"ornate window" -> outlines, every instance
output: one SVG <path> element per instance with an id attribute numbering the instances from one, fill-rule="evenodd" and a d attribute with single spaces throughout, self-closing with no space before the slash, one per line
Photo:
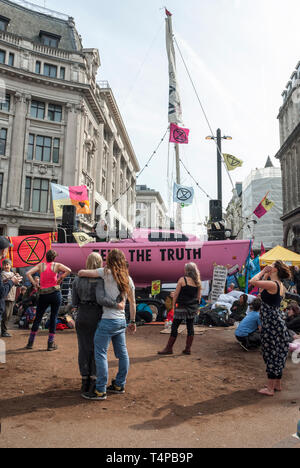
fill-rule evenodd
<path id="1" fill-rule="evenodd" d="M 34 160 L 42 162 L 51 162 L 56 164 L 59 163 L 60 139 L 58 138 L 45 137 L 43 136 L 30 134 L 29 137 L 27 157 L 27 160 Z"/>
<path id="2" fill-rule="evenodd" d="M 44 66 L 44 76 L 47 76 L 51 78 L 56 78 L 57 76 L 57 66 L 45 63 Z"/>
<path id="3" fill-rule="evenodd" d="M 8 112 L 10 111 L 10 103 L 11 101 L 10 96 L 8 93 L 5 97 L 5 101 L 3 102 L 2 103 L 0 99 L 0 110 Z"/>
<path id="4" fill-rule="evenodd" d="M 43 102 L 33 100 L 31 104 L 31 117 L 40 119 L 44 119 L 45 117 L 45 103 Z"/>
<path id="5" fill-rule="evenodd" d="M 58 48 L 59 43 L 61 38 L 61 36 L 43 31 L 40 31 L 40 38 L 43 45 L 51 47 Z"/>
<path id="6" fill-rule="evenodd" d="M 5 156 L 6 152 L 7 134 L 7 129 L 2 129 L 4 128 L 0 129 L 0 155 L 1 155 Z"/>
<path id="7" fill-rule="evenodd" d="M 53 104 L 49 104 L 48 109 L 48 120 L 56 122 L 61 122 L 62 120 L 62 106 Z"/>
<path id="8" fill-rule="evenodd" d="M 7 31 L 7 28 L 10 21 L 11 20 L 5 17 L 1 16 L 0 17 L 0 31 Z"/>
<path id="9" fill-rule="evenodd" d="M 38 213 L 49 213 L 50 195 L 50 181 L 47 179 L 36 178 L 26 177 L 25 190 L 25 205 L 24 207 L 25 211 L 30 211 Z"/>

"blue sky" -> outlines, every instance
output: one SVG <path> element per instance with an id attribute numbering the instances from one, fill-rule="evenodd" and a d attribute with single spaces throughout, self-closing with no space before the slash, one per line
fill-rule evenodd
<path id="1" fill-rule="evenodd" d="M 213 129 L 221 128 L 224 134 L 232 136 L 234 140 L 224 142 L 223 151 L 236 155 L 244 161 L 243 167 L 231 173 L 233 182 L 243 181 L 253 169 L 264 166 L 269 154 L 272 158 L 279 149 L 279 125 L 277 117 L 282 101 L 281 94 L 300 58 L 299 46 L 300 34 L 299 30 L 300 0 L 190 0 L 169 0 L 166 6 L 173 14 L 173 24 L 175 36 L 189 68 L 209 120 Z M 94 47 L 99 49 L 102 63 L 98 78 L 110 82 L 141 167 L 143 166 L 159 142 L 167 127 L 168 87 L 168 76 L 163 7 L 166 3 L 158 0 L 112 0 L 108 3 L 94 0 L 76 1 L 40 0 L 39 4 L 74 17 L 78 31 L 82 35 L 84 48 Z M 177 63 L 185 127 L 191 128 L 190 144 L 182 147 L 182 159 L 195 178 L 211 197 L 215 199 L 217 192 L 216 169 L 216 149 L 214 143 L 204 140 L 210 132 L 178 54 Z M 166 140 L 151 165 L 138 181 L 160 191 L 168 205 L 167 170 L 168 144 Z M 184 209 L 185 230 L 192 231 L 196 222 L 203 222 L 208 213 L 208 199 L 196 187 L 196 200 L 192 207 Z M 225 207 L 231 198 L 232 186 L 225 171 L 223 175 L 223 194 Z M 182 182 L 187 185 L 194 185 L 189 177 L 182 168 Z"/>

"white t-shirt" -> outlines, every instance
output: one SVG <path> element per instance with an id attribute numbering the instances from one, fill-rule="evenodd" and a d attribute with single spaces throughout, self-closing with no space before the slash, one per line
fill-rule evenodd
<path id="1" fill-rule="evenodd" d="M 103 268 L 97 270 L 100 277 L 104 279 L 105 289 L 106 296 L 107 296 L 113 300 L 117 300 L 120 293 L 117 282 L 115 280 L 110 270 L 107 270 Z M 121 310 L 107 307 L 103 306 L 103 312 L 102 319 L 125 319 L 125 310 Z M 133 281 L 131 277 L 129 277 L 129 283 L 134 296 L 135 293 L 135 286 Z"/>

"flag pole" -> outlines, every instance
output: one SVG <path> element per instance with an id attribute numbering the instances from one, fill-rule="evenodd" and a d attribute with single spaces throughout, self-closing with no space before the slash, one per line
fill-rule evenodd
<path id="1" fill-rule="evenodd" d="M 180 157 L 179 144 L 177 143 L 175 144 L 176 162 L 176 182 L 179 186 L 181 183 L 180 162 Z M 176 223 L 177 226 L 176 226 L 178 230 L 182 230 L 182 208 L 180 204 L 177 204 Z"/>
<path id="2" fill-rule="evenodd" d="M 179 124 L 182 118 L 180 98 L 179 94 L 176 70 L 176 62 L 174 42 L 172 19 L 172 14 L 165 6 L 166 22 L 166 41 L 169 64 L 169 80 L 170 78 L 169 87 L 169 123 L 174 123 Z M 176 173 L 176 182 L 179 186 L 181 182 L 180 167 L 180 157 L 179 144 L 175 142 Z M 182 208 L 180 204 L 177 204 L 176 217 L 176 227 L 178 230 L 182 230 Z"/>

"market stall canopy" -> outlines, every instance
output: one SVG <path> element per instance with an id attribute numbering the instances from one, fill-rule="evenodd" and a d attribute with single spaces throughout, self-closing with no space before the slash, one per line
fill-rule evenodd
<path id="1" fill-rule="evenodd" d="M 270 265 L 274 262 L 278 260 L 282 260 L 285 263 L 290 266 L 300 266 L 300 255 L 294 252 L 284 248 L 283 247 L 278 245 L 278 246 L 274 248 L 265 254 L 261 257 L 260 258 L 260 265 L 263 266 Z"/>

